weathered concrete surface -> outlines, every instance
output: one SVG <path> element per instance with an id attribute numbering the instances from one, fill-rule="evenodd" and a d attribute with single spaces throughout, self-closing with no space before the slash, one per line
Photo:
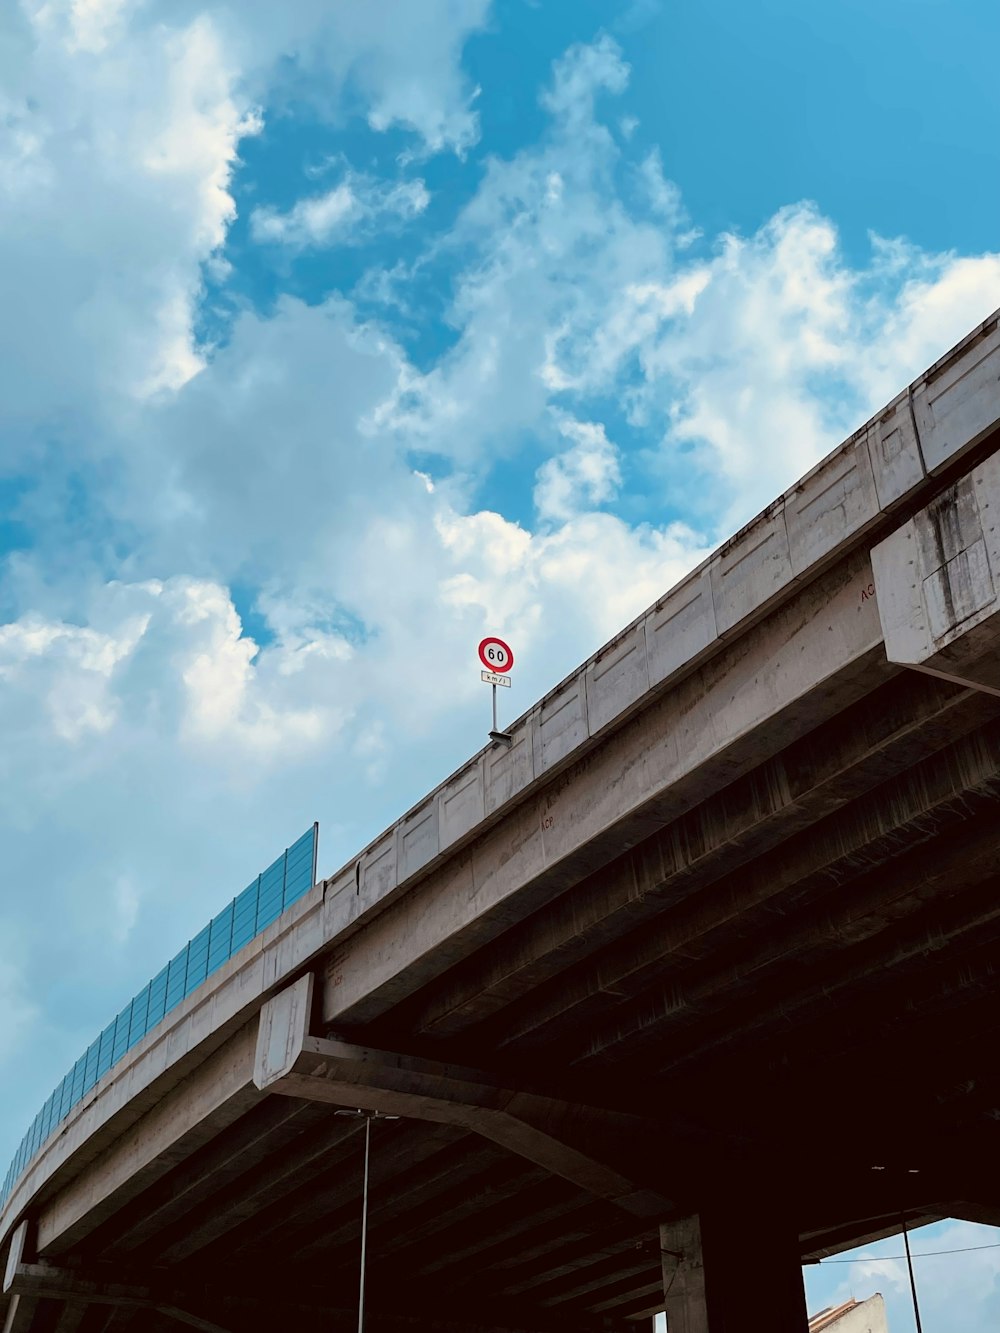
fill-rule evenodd
<path id="1" fill-rule="evenodd" d="M 524 799 L 502 824 L 486 832 L 469 851 L 423 879 L 388 912 L 334 948 L 323 996 L 323 1018 L 328 1024 L 368 1022 L 392 1004 L 631 845 L 647 837 L 807 729 L 832 715 L 891 673 L 881 652 L 882 632 L 874 599 L 864 595 L 872 580 L 870 563 L 860 553 L 830 571 L 822 584 L 798 590 L 788 603 L 619 729 L 543 791 Z"/>
<path id="2" fill-rule="evenodd" d="M 31 1197 L 43 1197 L 117 1140 L 244 1025 L 279 981 L 319 954 L 325 944 L 323 888 L 312 890 L 195 991 L 106 1074 L 40 1149 L 17 1183 L 0 1215 L 0 1242 L 17 1220 Z"/>
<path id="3" fill-rule="evenodd" d="M 263 1096 L 252 1080 L 257 1031 L 256 1021 L 246 1025 L 205 1060 L 171 1096 L 161 1096 L 137 1123 L 130 1134 L 117 1138 L 101 1156 L 98 1170 L 81 1173 L 61 1190 L 47 1209 L 40 1213 L 37 1228 L 38 1251 L 50 1256 L 59 1255 L 86 1237 L 115 1208 L 141 1192 L 161 1174 L 238 1119 Z"/>
<path id="4" fill-rule="evenodd" d="M 254 1082 L 260 1091 L 456 1126 L 477 1133 L 639 1217 L 656 1218 L 669 1212 L 672 1205 L 654 1190 L 642 1186 L 576 1147 L 571 1140 L 589 1123 L 598 1123 L 620 1135 L 635 1133 L 640 1124 L 636 1118 L 566 1103 L 524 1090 L 506 1088 L 480 1072 L 431 1061 L 377 1051 L 312 1036 L 309 1031 L 313 978 L 308 974 L 263 1006 L 256 1052 Z"/>
<path id="5" fill-rule="evenodd" d="M 1000 692 L 1000 459 L 995 454 L 952 485 L 873 550 L 872 557 L 888 660 L 990 692 Z"/>
<path id="6" fill-rule="evenodd" d="M 705 1293 L 705 1277 L 699 1220 L 696 1216 L 682 1219 L 674 1223 L 661 1225 L 660 1237 L 664 1303 L 667 1322 L 667 1333 L 709 1333 Z"/>

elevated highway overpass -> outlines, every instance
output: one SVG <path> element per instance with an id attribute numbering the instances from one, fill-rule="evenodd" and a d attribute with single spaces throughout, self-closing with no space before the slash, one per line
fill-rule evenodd
<path id="1" fill-rule="evenodd" d="M 363 1124 L 337 1111 L 357 1107 L 402 1117 L 373 1123 L 367 1326 L 375 1333 L 409 1329 L 625 1333 L 666 1308 L 671 1333 L 733 1333 L 749 1290 L 766 1287 L 775 1329 L 805 1330 L 800 1264 L 941 1215 L 1000 1222 L 1000 954 L 1000 328 L 995 315 L 516 723 L 332 877 L 312 886 L 127 1048 L 15 1163 L 0 1219 L 4 1333 L 355 1328 Z"/>

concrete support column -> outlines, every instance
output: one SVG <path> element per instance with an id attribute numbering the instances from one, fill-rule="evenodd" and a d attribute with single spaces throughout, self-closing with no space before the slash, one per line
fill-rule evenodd
<path id="1" fill-rule="evenodd" d="M 676 1223 L 660 1225 L 660 1239 L 667 1333 L 708 1333 L 704 1272 L 699 1217 L 693 1216 Z"/>
<path id="2" fill-rule="evenodd" d="M 736 1187 L 724 1197 L 706 1204 L 696 1217 L 661 1227 L 661 1245 L 668 1333 L 746 1333 L 747 1329 L 767 1328 L 770 1333 L 807 1333 L 808 1323 L 798 1241 L 790 1222 L 759 1187 Z"/>

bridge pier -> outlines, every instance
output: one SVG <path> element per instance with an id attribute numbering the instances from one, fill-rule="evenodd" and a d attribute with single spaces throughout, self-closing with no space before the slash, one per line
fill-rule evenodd
<path id="1" fill-rule="evenodd" d="M 698 1214 L 660 1227 L 667 1333 L 735 1333 L 753 1327 L 766 1327 L 774 1333 L 807 1333 L 808 1324 L 798 1238 L 787 1213 L 771 1205 L 763 1181 L 749 1182 L 705 1203 Z"/>

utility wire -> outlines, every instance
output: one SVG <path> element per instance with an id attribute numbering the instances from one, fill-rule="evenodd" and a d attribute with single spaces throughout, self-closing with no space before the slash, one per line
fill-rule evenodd
<path id="1" fill-rule="evenodd" d="M 907 1254 L 896 1255 L 862 1256 L 851 1259 L 823 1258 L 819 1261 L 819 1265 L 843 1264 L 890 1260 L 906 1260 Z M 914 1258 L 933 1257 L 1000 1248 L 1000 1243 L 992 1243 L 983 1245 L 954 1249 L 914 1253 L 910 1257 Z"/>

